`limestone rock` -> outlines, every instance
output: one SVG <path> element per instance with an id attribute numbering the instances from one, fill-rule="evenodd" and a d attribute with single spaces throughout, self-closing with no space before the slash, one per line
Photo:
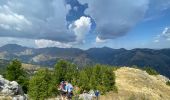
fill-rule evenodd
<path id="1" fill-rule="evenodd" d="M 2 77 L 4 76 L 0 75 L 0 100 L 2 99 L 3 100 L 3 99 L 12 100 L 27 100 L 27 99 L 20 85 L 15 81 L 9 82 L 11 81 L 9 81 Z"/>

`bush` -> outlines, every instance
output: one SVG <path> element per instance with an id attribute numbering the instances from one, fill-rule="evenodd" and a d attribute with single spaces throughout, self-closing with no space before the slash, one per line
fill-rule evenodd
<path id="1" fill-rule="evenodd" d="M 145 67 L 144 70 L 150 75 L 159 75 L 159 73 L 155 70 L 154 69 L 149 67 Z"/>
<path id="2" fill-rule="evenodd" d="M 166 85 L 170 86 L 170 81 L 168 81 L 167 80 Z"/>

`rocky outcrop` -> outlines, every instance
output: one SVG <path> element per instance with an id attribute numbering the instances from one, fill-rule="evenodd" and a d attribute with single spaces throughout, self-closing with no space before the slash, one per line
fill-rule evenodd
<path id="1" fill-rule="evenodd" d="M 0 75 L 0 100 L 27 100 L 27 99 L 21 87 L 17 82 L 13 81 L 9 81 L 2 77 L 4 76 Z"/>

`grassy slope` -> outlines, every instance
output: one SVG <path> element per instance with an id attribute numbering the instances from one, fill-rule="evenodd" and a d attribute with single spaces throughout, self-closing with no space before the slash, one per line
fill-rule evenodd
<path id="1" fill-rule="evenodd" d="M 116 93 L 109 93 L 105 96 L 101 96 L 101 100 L 170 100 L 170 86 L 166 85 L 166 82 L 168 79 L 164 77 L 159 75 L 155 76 L 152 76 L 147 73 L 144 71 L 138 69 L 123 67 L 115 71 L 116 77 L 116 85 L 118 88 L 118 94 Z"/>

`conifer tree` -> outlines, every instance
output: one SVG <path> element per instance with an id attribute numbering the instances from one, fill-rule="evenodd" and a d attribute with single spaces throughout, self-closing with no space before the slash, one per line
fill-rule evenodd
<path id="1" fill-rule="evenodd" d="M 49 69 L 41 69 L 30 79 L 29 86 L 29 97 L 30 95 L 31 99 L 36 100 L 44 100 L 44 99 L 49 97 L 49 95 L 50 97 L 52 93 L 51 88 L 52 84 L 51 86 L 52 82 L 51 84 L 52 81 L 50 73 L 48 70 Z"/>
<path id="2" fill-rule="evenodd" d="M 27 93 L 28 84 L 29 82 L 27 74 L 23 69 L 22 66 L 22 64 L 19 60 L 15 59 L 8 65 L 8 66 L 6 70 L 5 76 L 8 80 L 13 81 L 14 81 L 18 82 L 21 86 L 24 92 Z"/>

